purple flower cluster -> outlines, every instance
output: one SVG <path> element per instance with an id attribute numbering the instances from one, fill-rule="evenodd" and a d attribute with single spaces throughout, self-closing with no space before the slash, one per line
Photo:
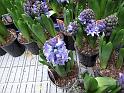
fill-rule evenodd
<path id="1" fill-rule="evenodd" d="M 39 0 L 35 0 L 35 2 L 31 2 L 30 0 L 29 1 L 27 0 L 27 1 L 24 5 L 24 10 L 27 14 L 32 16 L 33 15 L 38 16 L 38 17 L 42 15 L 40 14 L 46 14 L 48 11 L 48 7 L 46 3 L 47 2 L 43 2 Z"/>
<path id="2" fill-rule="evenodd" d="M 90 20 L 90 21 L 87 25 L 85 30 L 88 36 L 89 35 L 94 36 L 95 35 L 99 36 L 99 33 L 105 30 L 106 26 L 104 22 L 105 21 L 100 20 L 96 21 L 97 20 Z"/>
<path id="3" fill-rule="evenodd" d="M 65 31 L 65 25 L 63 21 L 58 19 L 57 20 L 57 24 L 59 28 L 60 31 Z"/>
<path id="4" fill-rule="evenodd" d="M 85 25 L 89 23 L 90 21 L 95 19 L 95 14 L 92 9 L 84 9 L 80 14 L 78 17 L 79 21 L 83 24 Z"/>
<path id="5" fill-rule="evenodd" d="M 118 82 L 120 86 L 124 89 L 124 74 L 123 73 L 119 73 L 119 75 Z"/>
<path id="6" fill-rule="evenodd" d="M 64 42 L 61 38 L 60 40 L 60 37 L 57 36 L 47 41 L 46 42 L 43 47 L 43 52 L 48 62 L 52 62 L 53 65 L 65 65 L 65 62 L 69 61 L 68 60 L 68 50 L 67 50 Z"/>
<path id="7" fill-rule="evenodd" d="M 78 30 L 78 25 L 76 21 L 72 22 L 70 22 L 70 23 L 67 27 L 67 32 L 72 33 L 70 34 L 75 34 Z"/>

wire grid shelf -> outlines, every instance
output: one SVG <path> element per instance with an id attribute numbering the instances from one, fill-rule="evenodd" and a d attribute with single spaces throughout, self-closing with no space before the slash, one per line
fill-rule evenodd
<path id="1" fill-rule="evenodd" d="M 15 57 L 15 58 L 8 54 L 5 55 L 0 57 L 0 93 L 67 93 L 67 90 L 62 89 L 58 88 L 54 85 L 53 84 L 49 79 L 47 72 L 47 67 L 40 64 L 39 61 L 39 56 L 35 55 L 32 55 L 30 52 L 26 51 L 23 55 L 19 57 Z"/>

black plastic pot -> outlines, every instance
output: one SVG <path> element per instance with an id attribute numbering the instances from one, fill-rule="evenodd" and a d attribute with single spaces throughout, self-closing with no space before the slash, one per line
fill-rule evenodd
<path id="1" fill-rule="evenodd" d="M 0 50 L 0 56 L 2 56 L 6 54 L 6 50 L 5 52 L 1 47 Z"/>
<path id="2" fill-rule="evenodd" d="M 78 77 L 78 75 L 79 69 L 77 64 L 76 63 L 74 69 L 70 72 L 69 72 L 68 76 L 62 77 L 55 71 L 52 69 L 48 69 L 48 75 L 53 84 L 60 88 L 64 89 L 68 89 L 71 88 L 76 81 Z"/>
<path id="3" fill-rule="evenodd" d="M 25 46 L 21 44 L 16 40 L 18 39 L 16 39 L 11 43 L 2 47 L 2 49 L 9 53 L 11 56 L 16 57 L 21 56 L 25 51 Z"/>
<path id="4" fill-rule="evenodd" d="M 9 24 L 11 25 L 4 25 L 9 29 L 14 29 L 16 32 L 18 30 L 14 24 Z"/>
<path id="5" fill-rule="evenodd" d="M 98 54 L 91 55 L 87 55 L 83 53 L 78 53 L 78 58 L 80 63 L 87 67 L 91 67 L 95 66 L 96 62 L 96 61 Z"/>
<path id="6" fill-rule="evenodd" d="M 37 55 L 39 54 L 39 48 L 36 42 L 32 42 L 30 43 L 24 44 L 25 46 L 32 54 Z"/>
<path id="7" fill-rule="evenodd" d="M 64 41 L 66 45 L 66 48 L 69 50 L 75 50 L 75 48 L 74 43 L 75 43 L 72 37 L 73 36 L 68 36 L 64 35 Z"/>

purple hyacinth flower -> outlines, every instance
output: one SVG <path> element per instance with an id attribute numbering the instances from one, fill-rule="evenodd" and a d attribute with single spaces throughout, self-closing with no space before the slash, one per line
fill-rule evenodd
<path id="1" fill-rule="evenodd" d="M 78 25 L 76 21 L 72 22 L 71 21 L 67 27 L 67 32 L 72 33 L 70 34 L 75 34 L 78 30 Z"/>
<path id="2" fill-rule="evenodd" d="M 105 21 L 100 20 L 96 21 L 95 20 L 91 20 L 87 25 L 86 29 L 85 30 L 88 36 L 89 35 L 94 36 L 95 35 L 99 36 L 99 33 L 105 30 L 106 26 L 104 22 Z"/>
<path id="3" fill-rule="evenodd" d="M 90 21 L 95 19 L 95 14 L 93 10 L 91 9 L 84 9 L 80 14 L 78 17 L 79 21 L 83 24 L 85 25 L 89 23 Z"/>
<path id="4" fill-rule="evenodd" d="M 123 73 L 119 73 L 119 75 L 118 82 L 120 86 L 124 89 L 124 74 Z"/>
<path id="5" fill-rule="evenodd" d="M 59 28 L 60 31 L 65 31 L 65 25 L 63 21 L 58 19 L 57 20 L 57 24 Z"/>
<path id="6" fill-rule="evenodd" d="M 47 41 L 46 42 L 43 47 L 43 52 L 48 62 L 52 62 L 53 65 L 65 65 L 65 62 L 69 61 L 68 60 L 68 50 L 66 48 L 64 41 L 57 36 L 58 37 L 55 37 Z"/>
<path id="7" fill-rule="evenodd" d="M 40 14 L 44 14 L 48 13 L 48 7 L 46 3 L 46 2 L 41 1 L 39 0 L 35 0 L 32 4 L 31 2 L 27 0 L 27 1 L 24 5 L 24 10 L 27 14 L 32 16 L 33 15 L 37 16 L 38 17 L 42 15 Z"/>

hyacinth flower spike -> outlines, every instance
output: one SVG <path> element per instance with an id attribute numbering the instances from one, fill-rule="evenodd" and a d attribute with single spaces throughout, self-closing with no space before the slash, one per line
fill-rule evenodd
<path id="1" fill-rule="evenodd" d="M 37 0 L 33 2 L 32 2 L 29 0 L 27 0 L 25 4 L 24 5 L 24 10 L 28 15 L 33 16 L 40 17 L 42 13 L 43 14 L 48 14 L 49 10 L 48 12 L 48 7 L 46 3 L 47 2 L 39 1 L 41 0 Z"/>
<path id="2" fill-rule="evenodd" d="M 78 29 L 78 25 L 76 21 L 72 22 L 71 21 L 67 27 L 67 32 L 72 35 L 75 35 L 77 33 Z"/>
<path id="3" fill-rule="evenodd" d="M 52 62 L 53 65 L 65 65 L 65 62 L 69 61 L 68 60 L 68 49 L 67 51 L 64 41 L 59 37 L 57 36 L 47 41 L 46 42 L 43 47 L 43 52 L 47 60 L 47 62 Z"/>
<path id="4" fill-rule="evenodd" d="M 78 17 L 79 21 L 83 24 L 85 25 L 89 23 L 91 20 L 95 20 L 95 14 L 93 10 L 91 9 L 84 9 L 80 14 Z"/>
<path id="5" fill-rule="evenodd" d="M 99 36 L 100 33 L 105 30 L 106 26 L 104 22 L 105 21 L 100 20 L 94 21 L 96 20 L 91 20 L 89 24 L 88 22 L 86 29 L 85 30 L 88 36 L 89 35 L 94 36 L 95 35 Z"/>

